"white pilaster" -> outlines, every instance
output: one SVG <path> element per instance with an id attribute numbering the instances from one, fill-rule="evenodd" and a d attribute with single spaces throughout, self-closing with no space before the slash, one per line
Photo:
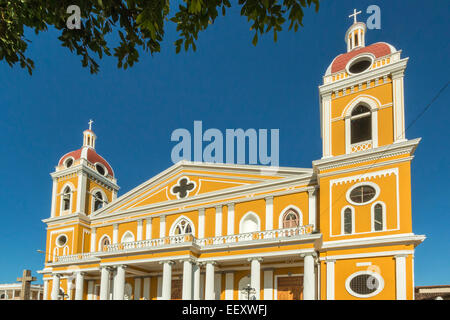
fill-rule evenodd
<path id="1" fill-rule="evenodd" d="M 143 233 L 143 220 L 141 219 L 142 220 L 138 220 L 137 231 L 137 241 L 140 241 L 144 239 L 142 239 Z"/>
<path id="2" fill-rule="evenodd" d="M 166 233 L 166 218 L 165 216 L 161 216 L 160 219 L 160 238 L 161 238 L 165 237 Z"/>
<path id="3" fill-rule="evenodd" d="M 200 273 L 200 300 L 205 300 L 205 294 L 206 274 L 204 273 Z"/>
<path id="4" fill-rule="evenodd" d="M 216 209 L 215 220 L 215 236 L 221 236 L 222 234 L 222 206 L 218 206 L 214 209 Z"/>
<path id="5" fill-rule="evenodd" d="M 45 279 L 44 282 L 43 296 L 43 300 L 48 300 L 48 284 L 49 280 L 47 279 Z"/>
<path id="6" fill-rule="evenodd" d="M 309 213 L 309 219 L 308 217 L 309 223 L 307 224 L 312 224 L 313 226 L 313 230 L 316 230 L 316 191 L 317 189 L 315 188 L 313 189 L 308 189 L 308 197 L 309 209 L 308 207 Z"/>
<path id="7" fill-rule="evenodd" d="M 183 261 L 183 275 L 182 296 L 182 300 L 191 300 L 192 298 L 192 261 L 191 259 L 187 259 Z"/>
<path id="8" fill-rule="evenodd" d="M 327 260 L 326 263 L 326 294 L 327 300 L 334 300 L 335 298 L 335 260 Z"/>
<path id="9" fill-rule="evenodd" d="M 323 152 L 323 158 L 332 156 L 331 151 L 331 93 L 327 93 L 322 96 L 322 130 Z"/>
<path id="10" fill-rule="evenodd" d="M 234 233 L 234 225 L 235 221 L 234 214 L 234 203 L 230 203 L 229 205 L 228 203 L 227 220 L 227 235 L 233 235 Z"/>
<path id="11" fill-rule="evenodd" d="M 206 280 L 205 289 L 205 300 L 215 300 L 215 292 L 214 288 L 215 280 L 215 263 L 213 262 L 207 262 L 206 265 L 206 277 L 205 282 Z"/>
<path id="12" fill-rule="evenodd" d="M 152 218 L 147 218 L 146 221 L 146 240 L 148 240 L 152 238 Z"/>
<path id="13" fill-rule="evenodd" d="M 142 279 L 140 278 L 135 278 L 134 285 L 134 300 L 140 300 L 141 296 L 141 285 Z"/>
<path id="14" fill-rule="evenodd" d="M 143 281 L 143 296 L 144 300 L 150 300 L 150 292 L 151 278 L 149 277 L 145 277 Z"/>
<path id="15" fill-rule="evenodd" d="M 51 299 L 54 300 L 58 300 L 60 285 L 60 275 L 58 274 L 54 274 L 52 280 L 52 286 Z"/>
<path id="16" fill-rule="evenodd" d="M 125 270 L 126 266 L 124 265 L 119 265 L 117 268 L 117 273 L 114 279 L 114 300 L 123 300 L 124 298 L 125 278 Z"/>
<path id="17" fill-rule="evenodd" d="M 81 300 L 83 299 L 84 283 L 84 277 L 85 273 L 83 272 L 77 272 L 76 275 L 75 294 L 75 300 Z"/>
<path id="18" fill-rule="evenodd" d="M 163 268 L 162 289 L 162 300 L 170 300 L 171 298 L 171 292 L 172 272 L 172 265 L 175 263 L 172 261 L 165 261 L 161 264 L 163 264 Z"/>
<path id="19" fill-rule="evenodd" d="M 113 238 L 112 240 L 113 244 L 117 244 L 118 242 L 118 224 L 114 224 L 113 227 Z"/>
<path id="20" fill-rule="evenodd" d="M 204 238 L 205 226 L 205 210 L 206 209 L 203 208 L 199 209 L 198 223 L 199 227 L 198 230 L 198 238 Z"/>
<path id="21" fill-rule="evenodd" d="M 100 293 L 100 300 L 108 300 L 109 296 L 110 288 L 110 268 L 106 267 L 101 267 L 101 274 Z"/>
<path id="22" fill-rule="evenodd" d="M 247 259 L 251 262 L 251 287 L 255 289 L 255 298 L 256 300 L 260 300 L 260 291 L 261 287 L 260 282 L 260 269 L 261 271 L 260 264 L 263 258 L 251 258 Z"/>
<path id="23" fill-rule="evenodd" d="M 96 229 L 98 228 L 92 228 L 91 234 L 90 245 L 90 252 L 95 252 L 96 250 Z"/>
<path id="24" fill-rule="evenodd" d="M 53 179 L 52 194 L 51 211 L 51 216 L 52 218 L 55 217 L 56 200 L 57 190 L 57 183 L 56 178 Z"/>
<path id="25" fill-rule="evenodd" d="M 407 255 L 397 255 L 395 256 L 396 264 L 396 299 L 399 300 L 406 300 L 406 267 L 406 259 Z"/>
<path id="26" fill-rule="evenodd" d="M 265 198 L 266 208 L 266 230 L 273 230 L 273 196 L 271 196 Z"/>
<path id="27" fill-rule="evenodd" d="M 405 140 L 405 132 L 404 109 L 404 92 L 403 85 L 404 73 L 404 69 L 399 72 L 392 74 L 393 98 L 394 122 L 394 142 L 400 142 Z"/>
<path id="28" fill-rule="evenodd" d="M 307 253 L 304 257 L 304 281 L 303 296 L 304 300 L 315 300 L 315 278 L 314 253 Z"/>
<path id="29" fill-rule="evenodd" d="M 221 291 L 222 287 L 221 288 L 222 280 L 222 273 L 215 273 L 214 278 L 214 296 L 215 300 L 220 300 L 221 295 Z"/>
<path id="30" fill-rule="evenodd" d="M 225 273 L 225 300 L 233 300 L 234 290 L 234 272 L 229 272 Z"/>
<path id="31" fill-rule="evenodd" d="M 273 300 L 273 269 L 267 269 L 263 271 L 264 283 L 264 289 L 263 293 L 264 295 L 263 299 L 266 300 Z"/>
<path id="32" fill-rule="evenodd" d="M 87 179 L 86 174 L 82 172 L 78 172 L 78 176 L 77 195 L 77 204 L 76 211 L 79 212 L 85 213 L 85 209 L 86 189 L 86 185 Z"/>
<path id="33" fill-rule="evenodd" d="M 159 276 L 157 278 L 157 300 L 161 300 L 163 299 L 162 294 L 162 278 L 163 277 Z"/>

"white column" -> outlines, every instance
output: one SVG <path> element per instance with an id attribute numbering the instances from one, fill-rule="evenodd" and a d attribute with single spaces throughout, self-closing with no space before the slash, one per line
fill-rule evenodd
<path id="1" fill-rule="evenodd" d="M 118 224 L 114 224 L 113 227 L 113 241 L 112 239 L 113 244 L 117 244 L 118 242 Z"/>
<path id="2" fill-rule="evenodd" d="M 273 269 L 267 269 L 263 271 L 264 283 L 264 289 L 263 293 L 264 295 L 263 299 L 266 300 L 273 300 Z"/>
<path id="3" fill-rule="evenodd" d="M 309 205 L 308 208 L 309 213 L 308 220 L 308 224 L 312 224 L 313 225 L 313 229 L 315 232 L 316 228 L 316 188 L 312 189 L 308 189 L 308 201 Z"/>
<path id="4" fill-rule="evenodd" d="M 273 196 L 271 196 L 265 198 L 266 208 L 266 230 L 273 230 Z"/>
<path id="5" fill-rule="evenodd" d="M 85 209 L 86 189 L 86 183 L 87 177 L 86 179 L 86 174 L 82 172 L 78 172 L 79 177 L 78 175 L 77 195 L 77 206 L 76 211 L 79 212 L 85 213 Z"/>
<path id="6" fill-rule="evenodd" d="M 157 278 L 157 300 L 161 300 L 163 299 L 162 296 L 162 277 L 160 276 L 158 277 Z"/>
<path id="7" fill-rule="evenodd" d="M 139 241 L 143 240 L 143 220 L 141 219 L 142 220 L 138 220 L 137 231 L 137 241 Z"/>
<path id="8" fill-rule="evenodd" d="M 225 273 L 225 300 L 233 300 L 234 290 L 234 271 L 230 271 Z"/>
<path id="9" fill-rule="evenodd" d="M 126 266 L 127 265 L 119 265 L 117 268 L 117 273 L 114 279 L 114 300 L 123 300 L 124 298 L 125 278 L 126 270 L 125 272 Z"/>
<path id="10" fill-rule="evenodd" d="M 60 285 L 60 275 L 58 274 L 54 274 L 52 280 L 52 286 L 51 299 L 54 300 L 58 300 Z"/>
<path id="11" fill-rule="evenodd" d="M 214 278 L 214 299 L 216 300 L 220 300 L 221 293 L 222 273 L 215 273 Z"/>
<path id="12" fill-rule="evenodd" d="M 83 272 L 77 272 L 76 274 L 75 293 L 75 300 L 81 300 L 83 299 L 84 283 L 84 277 L 85 273 Z"/>
<path id="13" fill-rule="evenodd" d="M 146 240 L 148 240 L 152 238 L 152 218 L 148 218 L 146 221 Z"/>
<path id="14" fill-rule="evenodd" d="M 396 299 L 399 300 L 406 300 L 406 267 L 406 259 L 407 255 L 397 255 L 395 256 L 396 264 Z"/>
<path id="15" fill-rule="evenodd" d="M 141 296 L 141 278 L 135 278 L 134 283 L 134 300 L 140 300 Z"/>
<path id="16" fill-rule="evenodd" d="M 218 206 L 214 209 L 216 209 L 215 220 L 215 236 L 221 236 L 222 234 L 222 206 Z"/>
<path id="17" fill-rule="evenodd" d="M 315 300 L 315 278 L 314 253 L 306 253 L 304 257 L 304 278 L 303 299 L 306 300 Z"/>
<path id="18" fill-rule="evenodd" d="M 95 300 L 94 297 L 94 286 L 95 282 L 91 280 L 92 281 L 88 281 L 87 298 L 89 300 Z"/>
<path id="19" fill-rule="evenodd" d="M 145 278 L 144 277 L 143 286 L 143 296 L 144 300 L 150 300 L 150 292 L 151 278 L 149 277 Z"/>
<path id="20" fill-rule="evenodd" d="M 49 280 L 47 279 L 45 279 L 44 282 L 43 296 L 43 300 L 48 300 L 48 284 Z"/>
<path id="21" fill-rule="evenodd" d="M 394 142 L 400 142 L 405 140 L 405 133 L 404 110 L 404 91 L 403 86 L 404 70 L 392 74 L 393 98 L 394 132 Z"/>
<path id="22" fill-rule="evenodd" d="M 90 246 L 90 250 L 91 252 L 95 252 L 96 250 L 96 228 L 92 228 L 91 235 Z"/>
<path id="23" fill-rule="evenodd" d="M 101 267 L 101 274 L 100 293 L 100 300 L 108 300 L 109 296 L 110 288 L 110 268 L 108 267 Z"/>
<path id="24" fill-rule="evenodd" d="M 199 225 L 198 232 L 198 238 L 204 238 L 205 224 L 205 210 L 206 209 L 203 208 L 199 209 L 198 224 Z"/>
<path id="25" fill-rule="evenodd" d="M 160 216 L 160 238 L 161 238 L 165 237 L 166 233 L 165 231 L 166 227 L 166 217 L 164 216 Z"/>
<path id="26" fill-rule="evenodd" d="M 52 194 L 51 212 L 51 216 L 52 218 L 55 217 L 56 200 L 57 192 L 57 183 L 56 178 L 53 179 Z"/>
<path id="27" fill-rule="evenodd" d="M 171 299 L 172 269 L 172 265 L 175 263 L 172 261 L 165 261 L 161 264 L 163 264 L 163 268 L 162 289 L 162 300 L 169 300 Z"/>
<path id="28" fill-rule="evenodd" d="M 187 259 L 183 261 L 183 278 L 182 283 L 183 281 L 182 288 L 182 300 L 192 300 L 192 261 L 191 259 Z"/>
<path id="29" fill-rule="evenodd" d="M 326 158 L 332 156 L 331 151 L 331 92 L 323 95 L 322 98 L 322 124 L 321 122 L 322 128 L 323 153 L 323 158 Z"/>
<path id="30" fill-rule="evenodd" d="M 215 293 L 214 286 L 215 278 L 214 274 L 215 270 L 215 262 L 210 261 L 206 263 L 206 277 L 205 282 L 206 280 L 205 287 L 205 300 L 215 300 Z"/>
<path id="31" fill-rule="evenodd" d="M 227 220 L 227 234 L 229 235 L 233 235 L 234 233 L 234 211 L 234 203 L 230 203 L 229 205 L 228 203 Z"/>
<path id="32" fill-rule="evenodd" d="M 205 273 L 200 273 L 200 300 L 205 300 L 205 287 L 206 279 L 205 281 L 206 275 Z"/>
<path id="33" fill-rule="evenodd" d="M 335 260 L 327 260 L 326 263 L 326 294 L 327 300 L 334 300 L 335 298 Z"/>
<path id="34" fill-rule="evenodd" d="M 201 296 L 200 291 L 201 293 L 200 277 L 201 279 L 201 268 L 199 263 L 198 263 L 193 266 L 193 299 L 196 300 L 200 300 Z"/>
<path id="35" fill-rule="evenodd" d="M 262 260 L 262 258 L 250 258 L 248 259 L 251 263 L 251 287 L 255 289 L 255 298 L 256 300 L 260 300 L 260 288 L 261 290 L 260 281 L 260 264 Z"/>

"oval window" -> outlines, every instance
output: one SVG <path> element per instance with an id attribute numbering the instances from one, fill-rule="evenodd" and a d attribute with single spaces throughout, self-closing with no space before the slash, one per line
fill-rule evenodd
<path id="1" fill-rule="evenodd" d="M 366 298 L 377 295 L 383 289 L 384 285 L 384 281 L 382 277 L 378 274 L 373 272 L 366 272 L 358 272 L 350 276 L 346 281 L 346 288 L 348 292 L 354 296 L 362 298 Z"/>
<path id="2" fill-rule="evenodd" d="M 64 246 L 67 242 L 67 240 L 68 240 L 66 235 L 60 235 L 56 240 L 56 244 L 60 247 Z"/>
<path id="3" fill-rule="evenodd" d="M 71 167 L 73 163 L 73 159 L 71 158 L 70 158 L 66 160 L 65 164 L 66 168 L 67 168 Z"/>
<path id="4" fill-rule="evenodd" d="M 102 165 L 98 164 L 95 165 L 95 166 L 98 173 L 104 176 L 106 172 L 104 167 Z"/>
<path id="5" fill-rule="evenodd" d="M 362 185 L 355 188 L 351 191 L 349 196 L 352 202 L 360 204 L 369 202 L 370 201 L 374 199 L 377 193 L 375 188 L 369 185 Z"/>
<path id="6" fill-rule="evenodd" d="M 364 56 L 362 57 L 357 59 L 350 63 L 348 67 L 348 72 L 352 74 L 358 74 L 363 72 L 370 68 L 373 62 L 372 58 L 368 56 Z"/>

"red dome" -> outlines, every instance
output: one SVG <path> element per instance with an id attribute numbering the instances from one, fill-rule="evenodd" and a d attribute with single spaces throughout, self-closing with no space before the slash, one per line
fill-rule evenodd
<path id="1" fill-rule="evenodd" d="M 362 53 L 369 53 L 373 54 L 377 58 L 382 57 L 390 54 L 396 50 L 387 43 L 379 42 L 368 46 L 354 50 L 340 55 L 335 58 L 331 65 L 331 73 L 335 73 L 344 70 L 348 62 L 354 57 Z"/>
<path id="2" fill-rule="evenodd" d="M 62 165 L 67 158 L 72 157 L 76 160 L 77 160 L 83 157 L 87 159 L 91 164 L 99 163 L 103 164 L 106 168 L 108 172 L 108 174 L 114 177 L 114 172 L 112 168 L 109 164 L 104 158 L 97 154 L 95 150 L 91 148 L 87 147 L 83 147 L 83 148 L 70 152 L 64 155 L 59 161 L 58 165 Z M 82 152 L 85 150 L 86 148 L 86 152 Z"/>

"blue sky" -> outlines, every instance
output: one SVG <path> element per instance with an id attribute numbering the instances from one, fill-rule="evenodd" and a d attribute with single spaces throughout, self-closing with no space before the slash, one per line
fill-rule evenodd
<path id="1" fill-rule="evenodd" d="M 381 7 L 381 30 L 369 30 L 365 43 L 385 41 L 404 51 L 401 55 L 410 57 L 405 79 L 406 124 L 410 124 L 448 80 L 450 51 L 448 39 L 450 6 L 447 1 L 358 1 L 324 1 L 317 15 L 312 9 L 306 11 L 303 28 L 296 33 L 287 30 L 279 34 L 277 43 L 273 42 L 272 34 L 261 37 L 256 48 L 251 44 L 252 36 L 246 19 L 239 16 L 239 8 L 233 8 L 225 18 L 221 17 L 205 32 L 200 35 L 196 52 L 175 54 L 173 43 L 177 38 L 173 24 L 169 24 L 161 53 L 152 56 L 144 53 L 136 66 L 125 71 L 117 69 L 114 58 L 103 59 L 99 75 L 92 75 L 80 65 L 79 58 L 60 46 L 55 32 L 48 32 L 36 37 L 30 33 L 32 41 L 28 53 L 35 61 L 36 67 L 33 77 L 18 67 L 11 68 L 5 63 L 0 63 L 0 138 L 0 215 L 0 248 L 2 260 L 0 267 L 0 283 L 15 281 L 24 268 L 32 269 L 34 274 L 43 267 L 43 255 L 35 251 L 45 248 L 45 225 L 40 221 L 50 215 L 51 187 L 50 173 L 62 155 L 81 146 L 82 134 L 90 118 L 95 120 L 94 129 L 98 137 L 96 150 L 105 157 L 114 168 L 122 194 L 170 166 L 170 153 L 175 143 L 170 141 L 171 132 L 179 127 L 193 131 L 193 120 L 203 120 L 203 129 L 252 128 L 280 128 L 280 166 L 311 167 L 311 161 L 321 157 L 318 86 L 327 67 L 335 56 L 345 51 L 344 34 L 352 21 L 347 17 L 355 7 L 363 11 L 362 20 L 368 19 L 365 9 L 373 3 Z M 450 153 L 448 146 L 449 90 L 446 90 L 432 106 L 406 133 L 408 139 L 422 137 L 412 167 L 413 232 L 427 235 L 426 241 L 417 248 L 415 258 L 415 285 L 450 284 L 450 236 L 448 230 L 450 219 L 448 192 Z"/>

